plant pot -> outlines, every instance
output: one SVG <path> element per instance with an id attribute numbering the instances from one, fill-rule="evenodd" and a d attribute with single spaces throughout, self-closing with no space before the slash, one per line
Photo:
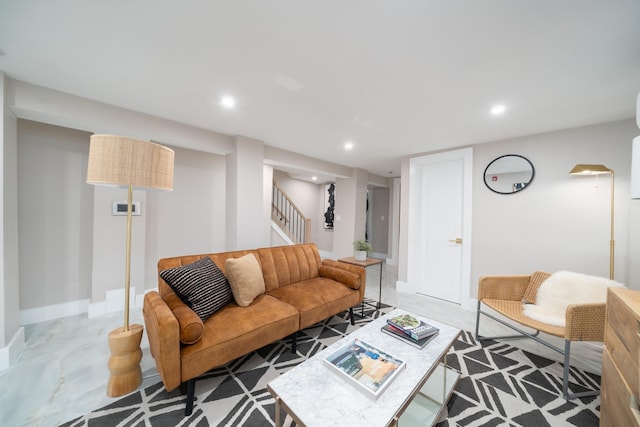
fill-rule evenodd
<path id="1" fill-rule="evenodd" d="M 354 256 L 355 260 L 360 261 L 366 261 L 367 257 L 367 251 L 364 251 L 354 250 Z"/>

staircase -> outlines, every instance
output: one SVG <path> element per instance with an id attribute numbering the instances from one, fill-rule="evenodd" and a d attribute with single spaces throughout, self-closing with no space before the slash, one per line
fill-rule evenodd
<path id="1" fill-rule="evenodd" d="M 275 181 L 273 181 L 272 198 L 272 211 L 271 215 L 272 219 L 277 225 L 289 238 L 295 244 L 309 242 L 310 232 L 310 219 L 305 217 L 288 196 L 278 185 Z"/>

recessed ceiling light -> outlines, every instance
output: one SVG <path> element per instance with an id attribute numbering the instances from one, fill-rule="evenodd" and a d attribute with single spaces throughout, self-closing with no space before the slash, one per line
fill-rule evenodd
<path id="1" fill-rule="evenodd" d="M 231 96 L 222 96 L 220 104 L 224 107 L 230 109 L 235 107 L 235 98 L 234 98 Z"/>
<path id="2" fill-rule="evenodd" d="M 312 179 L 314 181 L 318 180 L 317 179 L 317 176 L 312 176 L 311 180 Z"/>
<path id="3" fill-rule="evenodd" d="M 492 107 L 491 112 L 492 115 L 499 115 L 503 114 L 506 110 L 506 106 L 502 104 L 499 104 Z"/>
<path id="4" fill-rule="evenodd" d="M 347 141 L 346 143 L 345 141 L 344 148 L 346 150 L 352 150 L 354 146 L 353 142 L 349 141 Z"/>

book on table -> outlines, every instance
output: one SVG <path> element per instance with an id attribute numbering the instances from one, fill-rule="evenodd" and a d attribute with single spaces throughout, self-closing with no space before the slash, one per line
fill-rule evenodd
<path id="1" fill-rule="evenodd" d="M 395 337 L 406 343 L 415 347 L 419 349 L 423 349 L 429 342 L 435 338 L 438 334 L 437 332 L 423 338 L 419 340 L 414 339 L 401 329 L 397 328 L 389 323 L 381 327 L 382 332 Z"/>
<path id="2" fill-rule="evenodd" d="M 420 340 L 439 332 L 439 329 L 434 326 L 429 324 L 425 321 L 421 320 L 410 314 L 401 314 L 387 319 L 387 323 L 403 331 L 414 340 Z"/>
<path id="3" fill-rule="evenodd" d="M 406 366 L 405 362 L 355 337 L 323 359 L 329 366 L 343 378 L 368 396 L 377 399 L 389 385 Z"/>

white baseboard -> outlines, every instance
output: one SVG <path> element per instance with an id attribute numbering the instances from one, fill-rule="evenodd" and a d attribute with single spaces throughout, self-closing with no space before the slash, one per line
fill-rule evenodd
<path id="1" fill-rule="evenodd" d="M 477 300 L 472 298 L 462 298 L 460 305 L 462 309 L 473 312 L 477 311 Z M 417 293 L 417 290 L 412 288 L 408 283 L 401 281 L 396 281 L 396 289 L 398 292 L 409 293 Z"/>
<path id="2" fill-rule="evenodd" d="M 88 317 L 93 318 L 116 312 L 124 312 L 124 287 L 123 289 L 111 290 L 106 292 L 106 297 L 105 301 L 89 304 L 88 311 Z M 144 300 L 144 294 L 138 295 L 135 293 L 136 287 L 130 287 L 130 307 L 141 308 Z"/>
<path id="3" fill-rule="evenodd" d="M 34 308 L 21 310 L 19 314 L 20 316 L 20 325 L 26 325 L 55 319 L 88 312 L 89 300 L 85 300 L 80 300 Z"/>
<path id="4" fill-rule="evenodd" d="M 407 282 L 401 281 L 396 281 L 396 290 L 399 292 L 409 293 L 413 293 L 416 291 L 415 290 L 411 288 Z"/>
<path id="5" fill-rule="evenodd" d="M 19 314 L 20 318 L 20 325 L 26 325 L 80 314 L 87 313 L 88 318 L 93 318 L 100 317 L 113 312 L 122 312 L 124 309 L 124 289 L 106 291 L 106 300 L 95 303 L 90 303 L 90 300 L 80 300 L 29 309 L 21 310 Z M 132 287 L 130 294 L 131 307 L 142 308 L 145 294 L 135 295 L 135 288 Z M 145 293 L 152 290 L 148 289 Z"/>
<path id="6" fill-rule="evenodd" d="M 0 372 L 10 368 L 11 365 L 17 358 L 21 351 L 24 346 L 25 340 L 24 327 L 19 327 L 17 332 L 14 335 L 14 336 L 7 346 L 0 348 Z"/>

